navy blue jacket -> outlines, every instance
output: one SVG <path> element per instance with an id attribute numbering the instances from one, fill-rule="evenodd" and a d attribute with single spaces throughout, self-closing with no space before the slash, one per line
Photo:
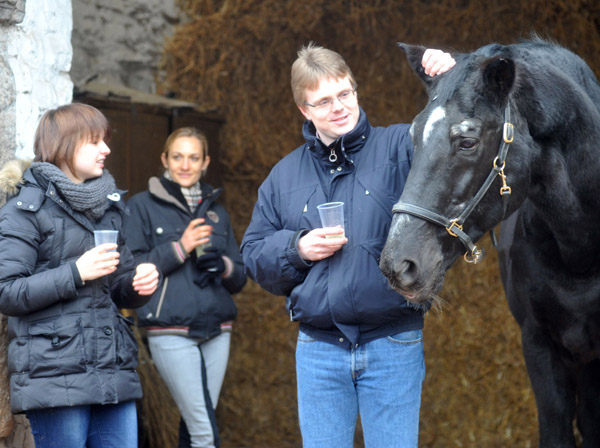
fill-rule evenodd
<path id="1" fill-rule="evenodd" d="M 183 198 L 175 198 L 156 177 L 149 180 L 149 190 L 133 196 L 127 203 L 132 212 L 125 219 L 124 231 L 126 242 L 137 262 L 154 262 L 164 276 L 164 282 L 146 305 L 138 309 L 138 323 L 144 327 L 157 327 L 205 340 L 221 334 L 221 323 L 235 319 L 237 310 L 231 295 L 240 291 L 246 283 L 246 277 L 228 213 L 223 206 L 215 201 L 222 191 L 202 182 L 203 200 L 193 213 L 182 204 Z M 202 216 L 213 228 L 211 243 L 233 262 L 233 270 L 228 278 L 220 278 L 203 288 L 193 282 L 196 275 L 195 254 L 183 261 L 174 250 L 172 243 L 179 240 L 191 220 Z"/>
<path id="2" fill-rule="evenodd" d="M 291 319 L 301 323 L 301 329 L 316 338 L 346 347 L 404 331 L 422 329 L 424 312 L 416 309 L 391 288 L 379 268 L 378 263 L 392 219 L 392 207 L 402 192 L 410 167 L 412 148 L 407 125 L 402 124 L 385 127 L 371 127 L 362 108 L 356 128 L 327 147 L 317 137 L 311 121 L 304 124 L 303 133 L 306 143 L 278 162 L 260 188 L 251 221 L 242 242 L 242 255 L 248 275 L 273 294 L 287 296 L 287 307 Z M 333 201 L 344 201 L 345 234 L 349 242 L 331 257 L 317 262 L 307 262 L 300 257 L 297 248 L 297 240 L 309 230 L 322 227 L 316 205 Z M 338 155 L 337 163 L 331 163 L 328 158 L 333 146 Z"/>
<path id="3" fill-rule="evenodd" d="M 129 323 L 118 311 L 118 307 L 133 308 L 146 303 L 149 296 L 140 296 L 133 290 L 132 283 L 135 267 L 132 255 L 119 240 L 120 263 L 113 274 L 83 283 L 75 266 L 76 260 L 94 246 L 93 229 L 120 229 L 125 206 L 121 200 L 113 201 L 99 222 L 92 222 L 83 214 L 73 210 L 61 196 L 53 184 L 36 179 L 30 170 L 24 174 L 24 183 L 17 195 L 8 201 L 0 211 L 0 312 L 8 316 L 8 368 L 10 376 L 11 408 L 14 413 L 65 406 L 117 403 L 141 398 L 142 391 L 137 372 L 137 344 Z"/>

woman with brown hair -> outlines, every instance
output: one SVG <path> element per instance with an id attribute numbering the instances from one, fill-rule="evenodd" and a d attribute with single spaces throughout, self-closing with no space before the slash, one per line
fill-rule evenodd
<path id="1" fill-rule="evenodd" d="M 96 108 L 82 104 L 70 104 L 46 112 L 39 123 L 34 142 L 35 160 L 19 182 L 17 194 L 0 209 L 0 312 L 8 316 L 10 390 L 12 412 L 27 413 L 37 448 L 58 447 L 100 447 L 137 448 L 137 419 L 135 401 L 143 396 L 137 372 L 137 346 L 128 320 L 119 313 L 119 308 L 133 308 L 144 304 L 157 287 L 159 275 L 154 264 L 135 265 L 133 257 L 122 241 L 95 246 L 94 229 L 120 230 L 125 207 L 111 175 L 103 167 L 110 150 L 106 144 L 110 131 L 107 120 Z"/>

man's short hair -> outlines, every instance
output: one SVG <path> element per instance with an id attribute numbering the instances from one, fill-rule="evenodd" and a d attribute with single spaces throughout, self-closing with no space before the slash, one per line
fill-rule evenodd
<path id="1" fill-rule="evenodd" d="M 348 76 L 352 84 L 352 88 L 356 88 L 356 83 L 353 75 L 349 67 L 340 54 L 331 50 L 318 46 L 311 42 L 307 46 L 303 46 L 298 52 L 298 56 L 291 68 L 291 85 L 295 103 L 299 106 L 304 106 L 305 96 L 306 90 L 317 90 L 319 83 L 323 79 L 340 79 Z"/>

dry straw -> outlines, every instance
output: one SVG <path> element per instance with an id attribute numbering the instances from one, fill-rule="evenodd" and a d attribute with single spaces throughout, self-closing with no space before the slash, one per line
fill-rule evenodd
<path id="1" fill-rule="evenodd" d="M 165 47 L 163 93 L 172 92 L 178 97 L 196 102 L 208 110 L 216 110 L 227 120 L 221 132 L 221 158 L 226 169 L 227 206 L 233 217 L 238 242 L 249 220 L 258 187 L 274 164 L 301 143 L 301 116 L 294 105 L 289 84 L 289 69 L 301 45 L 313 41 L 342 53 L 357 78 L 360 101 L 374 126 L 409 121 L 427 101 L 425 92 L 394 43 L 400 41 L 465 52 L 491 42 L 510 43 L 535 33 L 551 38 L 580 54 L 598 74 L 600 7 L 598 2 L 582 1 L 532 0 L 528 2 L 496 2 L 460 0 L 437 2 L 426 0 L 385 1 L 363 0 L 234 0 L 208 1 L 188 0 L 179 4 L 187 16 Z M 420 447 L 537 447 L 536 412 L 521 353 L 519 329 L 509 313 L 499 280 L 495 254 L 486 236 L 484 243 L 490 256 L 478 267 L 459 262 L 449 273 L 442 296 L 447 302 L 442 311 L 428 314 L 425 331 L 427 370 L 422 403 Z M 271 296 L 251 282 L 237 298 L 239 317 L 234 327 L 229 367 L 217 413 L 224 447 L 301 447 L 296 411 L 294 357 L 296 324 L 288 322 L 282 298 Z M 158 390 L 147 384 L 161 381 L 154 376 L 145 377 L 146 396 L 144 411 L 161 415 L 145 426 L 149 431 L 177 431 L 177 425 L 166 425 L 169 399 L 153 396 Z M 142 358 L 142 370 L 150 361 Z"/>

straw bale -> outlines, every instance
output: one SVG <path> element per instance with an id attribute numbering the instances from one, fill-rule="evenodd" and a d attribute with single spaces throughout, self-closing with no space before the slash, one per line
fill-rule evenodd
<path id="1" fill-rule="evenodd" d="M 342 53 L 357 78 L 360 101 L 374 126 L 409 121 L 426 103 L 426 93 L 394 43 L 400 41 L 465 52 L 491 42 L 510 43 L 535 33 L 567 46 L 585 59 L 596 73 L 600 73 L 600 3 L 586 0 L 532 0 L 528 2 L 491 2 L 483 0 L 412 0 L 396 1 L 374 0 L 186 0 L 179 3 L 187 18 L 165 45 L 163 93 L 173 93 L 176 97 L 201 104 L 208 110 L 216 110 L 227 119 L 221 134 L 222 161 L 225 166 L 226 205 L 233 218 L 238 242 L 249 222 L 258 186 L 279 159 L 302 143 L 300 131 L 302 119 L 293 102 L 289 84 L 289 70 L 300 46 L 312 41 Z M 531 447 L 537 445 L 537 415 L 521 352 L 519 328 L 510 315 L 499 279 L 495 253 L 486 236 L 482 243 L 489 253 L 486 261 L 476 267 L 459 261 L 449 272 L 441 297 L 447 302 L 440 311 L 427 314 L 425 333 L 427 374 L 423 394 L 420 447 Z M 301 447 L 296 414 L 294 350 L 298 326 L 287 318 L 283 298 L 273 297 L 251 282 L 236 298 L 240 313 L 234 329 L 229 367 L 217 413 L 224 447 Z M 163 412 L 164 403 L 144 407 Z"/>

